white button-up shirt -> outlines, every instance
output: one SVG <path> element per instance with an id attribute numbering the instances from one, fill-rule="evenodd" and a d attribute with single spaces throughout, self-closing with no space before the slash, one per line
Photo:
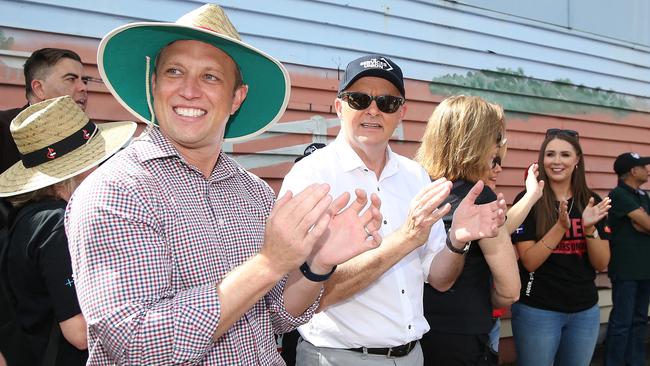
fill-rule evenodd
<path id="1" fill-rule="evenodd" d="M 433 226 L 428 242 L 406 256 L 371 285 L 344 301 L 329 307 L 324 311 L 314 315 L 310 322 L 300 327 L 299 331 L 304 339 L 319 347 L 347 348 L 368 347 L 388 347 L 400 345 L 419 339 L 430 328 L 423 315 L 423 286 L 428 276 L 430 265 L 435 254 L 444 247 L 446 235 L 442 221 L 438 221 Z M 345 140 L 341 132 L 335 141 L 298 162 L 284 179 L 281 195 L 288 190 L 297 193 L 312 183 L 330 183 L 332 196 L 336 197 L 347 191 L 354 197 L 354 189 L 359 188 L 365 190 L 368 194 L 377 193 L 382 201 L 381 208 L 383 222 L 380 232 L 384 238 L 400 227 L 406 220 L 411 199 L 426 185 L 430 183 L 430 178 L 419 164 L 395 153 L 388 147 L 386 164 L 378 180 L 374 171 L 367 168 L 361 159 Z"/>

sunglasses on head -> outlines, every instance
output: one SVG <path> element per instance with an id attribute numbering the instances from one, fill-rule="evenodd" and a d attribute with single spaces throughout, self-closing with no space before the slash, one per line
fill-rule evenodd
<path id="1" fill-rule="evenodd" d="M 549 128 L 551 129 L 547 129 L 546 133 L 546 137 L 552 136 L 563 135 L 571 137 L 577 139 L 575 140 L 579 139 L 579 135 L 577 131 L 573 130 L 567 129 Z"/>
<path id="2" fill-rule="evenodd" d="M 492 169 L 494 169 L 497 165 L 502 166 L 502 161 L 500 156 L 497 156 L 493 158 L 491 165 Z"/>
<path id="3" fill-rule="evenodd" d="M 381 112 L 391 114 L 396 112 L 399 108 L 399 107 L 405 103 L 405 99 L 397 96 L 387 95 L 372 96 L 361 92 L 340 92 L 338 95 L 339 98 L 347 102 L 350 107 L 356 110 L 364 110 L 371 106 L 373 99 L 376 103 L 378 108 Z"/>

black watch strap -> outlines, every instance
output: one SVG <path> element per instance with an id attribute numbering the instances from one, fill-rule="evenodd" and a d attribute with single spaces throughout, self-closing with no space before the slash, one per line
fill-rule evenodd
<path id="1" fill-rule="evenodd" d="M 449 231 L 447 234 L 446 241 L 446 245 L 448 249 L 454 253 L 462 255 L 466 254 L 469 250 L 471 242 L 471 241 L 466 243 L 464 247 L 460 248 L 456 248 L 452 243 L 450 238 Z"/>
<path id="2" fill-rule="evenodd" d="M 334 266 L 330 272 L 326 274 L 321 274 L 323 275 L 313 273 L 310 268 L 306 261 L 300 266 L 300 270 L 303 275 L 309 280 L 315 282 L 321 282 L 325 281 L 329 279 L 336 269 L 337 266 Z"/>

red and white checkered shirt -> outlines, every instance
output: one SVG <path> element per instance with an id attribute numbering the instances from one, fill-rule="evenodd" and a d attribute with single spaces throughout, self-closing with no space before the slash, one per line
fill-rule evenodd
<path id="1" fill-rule="evenodd" d="M 216 286 L 229 272 L 259 251 L 263 243 L 265 222 L 274 202 L 274 194 L 266 183 L 246 171 L 222 152 L 211 177 L 205 178 L 198 169 L 188 164 L 155 127 L 146 136 L 137 140 L 102 166 L 84 181 L 70 201 L 66 215 L 66 227 L 80 304 L 89 326 L 89 365 L 161 365 L 182 364 L 219 365 L 284 365 L 274 344 L 273 334 L 287 331 L 307 321 L 314 313 L 316 302 L 299 318 L 292 317 L 284 308 L 282 295 L 286 277 L 258 302 L 215 343 L 211 339 L 220 319 L 220 304 Z"/>

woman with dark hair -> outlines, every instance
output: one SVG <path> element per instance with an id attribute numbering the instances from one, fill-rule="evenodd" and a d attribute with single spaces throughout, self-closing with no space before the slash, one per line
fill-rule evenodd
<path id="1" fill-rule="evenodd" d="M 604 219 L 610 206 L 609 198 L 602 199 L 587 187 L 585 176 L 585 163 L 577 132 L 572 130 L 549 129 L 541 146 L 538 158 L 540 169 L 539 178 L 546 182 L 542 197 L 512 237 L 519 255 L 521 293 L 519 302 L 512 306 L 512 325 L 519 366 L 580 366 L 589 364 L 594 350 L 598 334 L 600 314 L 598 306 L 598 295 L 594 281 L 596 270 L 601 271 L 607 267 L 611 254 L 604 227 Z M 522 191 L 514 201 L 524 196 Z"/>
<path id="2" fill-rule="evenodd" d="M 488 333 L 492 327 L 492 306 L 505 307 L 516 301 L 519 295 L 520 285 L 517 272 L 516 256 L 504 224 L 496 237 L 470 242 L 462 251 L 449 246 L 449 250 L 465 257 L 464 267 L 455 284 L 447 291 L 439 291 L 426 284 L 424 288 L 424 312 L 431 329 L 421 340 L 426 365 L 485 365 L 490 357 Z M 459 202 L 464 198 L 475 183 L 487 177 L 495 158 L 503 154 L 505 147 L 505 119 L 503 109 L 480 98 L 460 95 L 448 98 L 437 106 L 429 120 L 416 158 L 422 165 L 433 180 L 444 177 L 454 182 L 448 200 L 451 204 L 451 210 L 443 219 L 446 229 L 450 229 L 452 216 Z M 486 184 L 476 201 L 481 204 L 500 199 Z"/>

